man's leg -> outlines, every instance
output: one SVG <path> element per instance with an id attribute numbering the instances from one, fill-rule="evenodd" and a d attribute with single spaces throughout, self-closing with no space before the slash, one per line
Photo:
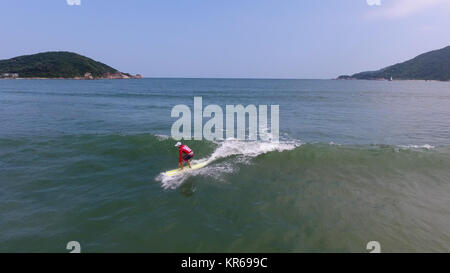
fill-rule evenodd
<path id="1" fill-rule="evenodd" d="M 191 160 L 187 160 L 187 165 L 188 163 L 189 168 L 191 168 L 190 161 Z"/>

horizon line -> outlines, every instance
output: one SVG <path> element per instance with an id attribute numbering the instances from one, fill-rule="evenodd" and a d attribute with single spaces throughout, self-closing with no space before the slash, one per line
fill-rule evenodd
<path id="1" fill-rule="evenodd" d="M 146 77 L 148 76 L 142 76 L 142 79 L 216 79 L 220 80 L 221 79 L 242 80 L 336 80 L 336 78 L 280 78 L 270 77 L 266 78 L 260 77 L 182 77 L 162 76 L 152 76 Z"/>

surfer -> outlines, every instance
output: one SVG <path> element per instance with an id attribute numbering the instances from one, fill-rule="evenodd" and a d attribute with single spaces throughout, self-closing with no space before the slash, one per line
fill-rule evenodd
<path id="1" fill-rule="evenodd" d="M 191 168 L 190 161 L 194 156 L 194 154 L 193 150 L 188 147 L 187 145 L 183 145 L 181 142 L 177 142 L 175 146 L 176 147 L 178 148 L 179 152 L 179 165 L 182 171 L 184 167 L 182 166 L 184 165 L 183 161 L 188 163 L 189 168 Z M 184 156 L 183 154 L 184 152 Z"/>

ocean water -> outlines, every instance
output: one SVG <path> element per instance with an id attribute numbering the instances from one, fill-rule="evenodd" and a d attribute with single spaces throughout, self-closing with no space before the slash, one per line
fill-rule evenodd
<path id="1" fill-rule="evenodd" d="M 450 83 L 410 81 L 254 80 L 219 79 L 145 79 L 141 80 L 0 80 L 0 252 L 68 252 L 65 245 L 70 241 L 79 241 L 83 252 L 368 252 L 366 246 L 369 241 L 379 241 L 382 252 L 450 252 Z M 193 106 L 193 96 L 203 96 L 203 104 L 253 104 L 280 105 L 280 143 L 238 141 L 185 141 L 195 152 L 195 160 L 208 160 L 210 164 L 197 172 L 173 178 L 165 177 L 162 173 L 177 166 L 177 152 L 169 131 L 175 119 L 170 116 L 172 107 L 178 104 Z"/>

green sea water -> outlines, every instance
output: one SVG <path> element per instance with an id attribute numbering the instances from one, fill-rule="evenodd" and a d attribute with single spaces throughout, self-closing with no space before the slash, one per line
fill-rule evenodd
<path id="1" fill-rule="evenodd" d="M 1 80 L 0 88 L 0 252 L 68 252 L 65 245 L 70 241 L 79 241 L 83 252 L 368 252 L 366 246 L 369 241 L 379 241 L 383 252 L 450 252 L 450 83 L 409 81 L 399 82 L 296 80 L 170 79 L 117 80 L 82 81 L 62 80 Z M 207 160 L 211 163 L 201 170 L 173 178 L 162 176 L 163 171 L 176 168 L 178 156 L 169 130 L 176 119 L 170 117 L 171 108 L 178 104 L 193 105 L 193 96 L 203 96 L 203 105 L 250 104 L 280 104 L 280 143 L 242 141 L 185 141 L 195 152 L 195 160 Z"/>

